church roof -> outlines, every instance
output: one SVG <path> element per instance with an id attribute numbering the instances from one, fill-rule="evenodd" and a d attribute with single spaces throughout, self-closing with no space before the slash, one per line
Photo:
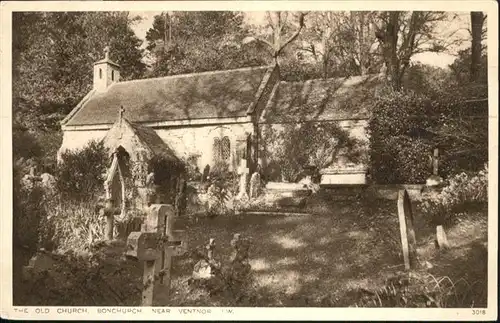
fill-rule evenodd
<path id="1" fill-rule="evenodd" d="M 255 101 L 264 77 L 273 67 L 267 66 L 220 71 L 199 73 L 120 82 L 112 84 L 106 92 L 93 94 L 81 103 L 64 123 L 69 126 L 82 125 L 113 124 L 115 120 L 117 111 L 121 105 L 126 109 L 128 119 L 132 122 L 154 122 L 178 120 L 246 116 L 248 107 Z"/>
<path id="2" fill-rule="evenodd" d="M 301 82 L 279 82 L 273 90 L 273 94 L 260 118 L 259 123 L 279 123 L 313 121 L 327 121 L 355 119 L 367 119 L 370 114 L 370 108 L 373 104 L 375 92 L 383 83 L 380 75 L 366 75 L 343 78 L 318 79 Z"/>
<path id="3" fill-rule="evenodd" d="M 171 148 L 159 137 L 155 130 L 149 127 L 146 127 L 135 124 L 131 124 L 132 128 L 139 139 L 152 151 L 154 155 L 163 157 L 173 162 L 178 163 L 182 162 L 175 154 Z"/>
<path id="4" fill-rule="evenodd" d="M 139 149 L 147 151 L 147 157 L 160 156 L 176 164 L 180 164 L 181 162 L 174 152 L 158 135 L 154 129 L 129 122 L 127 119 L 123 118 L 120 120 L 116 121 L 103 140 L 104 140 L 106 146 L 111 148 L 111 152 L 118 147 L 121 146 L 129 153 L 133 154 Z M 133 136 L 123 135 L 128 132 Z"/>

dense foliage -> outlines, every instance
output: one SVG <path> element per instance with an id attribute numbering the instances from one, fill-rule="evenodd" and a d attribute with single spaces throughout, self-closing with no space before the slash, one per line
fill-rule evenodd
<path id="1" fill-rule="evenodd" d="M 177 183 L 181 175 L 185 174 L 185 165 L 181 161 L 169 159 L 159 155 L 154 155 L 148 162 L 148 173 L 154 172 L 154 183 L 157 187 L 162 203 L 174 204 L 177 191 Z"/>
<path id="2" fill-rule="evenodd" d="M 108 151 L 102 142 L 92 141 L 83 148 L 79 150 L 73 150 L 63 151 L 60 156 L 61 162 L 58 166 L 56 173 L 56 185 L 64 198 L 79 200 L 83 200 L 95 198 L 103 192 L 104 175 L 110 162 Z"/>
<path id="3" fill-rule="evenodd" d="M 287 124 L 283 125 L 283 129 L 275 129 L 268 127 L 262 130 L 265 150 L 261 153 L 266 154 L 268 162 L 265 175 L 268 180 L 276 180 L 278 176 L 283 180 L 293 182 L 298 181 L 303 173 L 304 167 L 312 165 L 319 169 L 325 168 L 335 162 L 341 157 L 346 158 L 347 161 L 354 163 L 360 162 L 363 157 L 363 146 L 359 140 L 350 136 L 348 131 L 342 128 L 337 123 L 327 123 L 307 122 L 300 124 Z"/>
<path id="4" fill-rule="evenodd" d="M 464 171 L 478 171 L 488 159 L 488 114 L 487 85 L 479 83 L 460 85 L 448 78 L 434 78 L 435 74 L 431 73 L 424 75 L 413 72 L 418 77 L 425 80 L 424 84 L 427 92 L 402 91 L 398 92 L 390 90 L 381 93 L 377 99 L 369 125 L 371 137 L 371 156 L 372 178 L 379 183 L 424 183 L 432 171 L 430 162 L 434 147 L 439 149 L 439 175 L 444 177 Z"/>
<path id="5" fill-rule="evenodd" d="M 429 121 L 427 117 L 433 108 L 430 101 L 426 98 L 413 93 L 397 92 L 390 91 L 387 95 L 378 98 L 373 111 L 373 115 L 370 121 L 370 148 L 372 173 L 372 179 L 378 183 L 423 183 L 431 173 L 428 161 L 433 149 L 428 139 L 428 134 L 426 130 Z"/>
<path id="6" fill-rule="evenodd" d="M 436 194 L 430 194 L 424 198 L 421 203 L 422 211 L 428 218 L 428 220 L 436 224 L 442 224 L 451 219 L 456 215 L 464 212 L 468 210 L 472 207 L 483 206 L 488 202 L 488 169 L 486 165 L 481 171 L 473 173 L 467 173 L 463 172 L 455 175 L 450 178 L 446 187 Z"/>
<path id="7" fill-rule="evenodd" d="M 13 104 L 14 119 L 25 126 L 42 130 L 58 130 L 58 121 L 67 114 L 92 87 L 93 63 L 103 58 L 103 48 L 108 45 L 111 49 L 111 58 L 122 66 L 121 73 L 122 78 L 127 79 L 141 77 L 146 67 L 141 61 L 142 53 L 139 47 L 142 42 L 134 33 L 130 26 L 137 20 L 125 12 L 23 12 L 13 14 L 13 27 L 16 32 L 13 35 Z"/>
<path id="8" fill-rule="evenodd" d="M 262 65 L 268 62 L 259 52 L 263 47 L 258 44 L 249 44 L 242 46 L 242 40 L 247 32 L 243 22 L 243 14 L 239 12 L 222 11 L 200 12 L 184 12 L 166 13 L 155 16 L 152 28 L 149 29 L 146 35 L 146 40 L 154 62 L 150 74 L 154 76 L 162 76 L 198 72 Z"/>

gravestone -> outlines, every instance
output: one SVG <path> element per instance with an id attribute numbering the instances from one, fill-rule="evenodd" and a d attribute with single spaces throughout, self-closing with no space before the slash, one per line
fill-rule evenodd
<path id="1" fill-rule="evenodd" d="M 259 172 L 254 172 L 251 177 L 250 182 L 250 198 L 255 198 L 260 194 L 261 188 L 261 178 Z"/>
<path id="2" fill-rule="evenodd" d="M 140 232 L 131 232 L 127 240 L 127 247 L 126 256 L 132 257 L 144 262 L 143 286 L 141 306 L 152 306 L 154 298 L 160 287 L 164 289 L 165 296 L 168 299 L 170 295 L 170 288 L 172 257 L 183 254 L 186 249 L 185 239 L 182 237 L 184 232 L 180 230 L 173 230 L 175 215 L 175 210 L 171 205 L 153 204 L 150 209 L 147 217 L 142 227 Z"/>
<path id="3" fill-rule="evenodd" d="M 201 178 L 202 183 L 206 182 L 209 177 L 210 171 L 210 165 L 207 164 L 204 169 L 202 175 L 202 180 Z"/>
<path id="4" fill-rule="evenodd" d="M 432 174 L 426 181 L 426 186 L 431 187 L 435 187 L 440 185 L 443 183 L 443 179 L 438 175 L 439 157 L 439 152 L 438 148 L 435 148 L 431 159 L 432 163 Z"/>
<path id="5" fill-rule="evenodd" d="M 54 176 L 48 173 L 42 173 L 40 176 L 42 188 L 46 189 L 44 190 L 50 194 L 54 194 L 56 191 L 56 180 Z"/>
<path id="6" fill-rule="evenodd" d="M 442 225 L 438 225 L 437 227 L 436 225 L 436 238 L 438 247 L 442 249 L 445 249 L 449 247 L 449 245 L 446 234 Z"/>
<path id="7" fill-rule="evenodd" d="M 187 188 L 187 183 L 184 175 L 181 175 L 178 181 L 177 186 L 176 203 L 175 201 L 176 209 L 176 215 L 179 216 L 183 215 L 185 212 L 187 200 L 187 196 L 186 192 Z"/>
<path id="8" fill-rule="evenodd" d="M 405 269 L 408 270 L 417 265 L 416 243 L 416 239 L 413 222 L 414 222 L 413 214 L 412 210 L 411 201 L 407 192 L 405 189 L 399 191 L 398 196 L 398 215 L 403 255 L 404 259 Z"/>
<path id="9" fill-rule="evenodd" d="M 114 232 L 114 216 L 116 215 L 120 215 L 122 211 L 121 208 L 117 207 L 114 206 L 113 200 L 109 198 L 109 199 L 106 200 L 106 204 L 105 207 L 100 209 L 99 212 L 100 216 L 104 216 L 106 219 L 105 237 L 106 241 L 110 241 L 113 240 Z"/>
<path id="10" fill-rule="evenodd" d="M 214 257 L 215 241 L 213 238 L 210 238 L 209 243 L 204 247 L 207 251 L 207 259 L 202 259 L 196 263 L 193 269 L 192 276 L 193 281 L 197 281 L 210 280 L 214 276 L 216 269 L 220 267 L 220 263 L 217 262 Z"/>
<path id="11" fill-rule="evenodd" d="M 250 198 L 249 197 L 247 191 L 249 170 L 247 166 L 247 162 L 244 158 L 243 160 L 242 158 L 240 166 L 238 169 L 238 175 L 240 175 L 239 187 L 239 191 L 237 197 L 237 199 L 241 200 Z"/>

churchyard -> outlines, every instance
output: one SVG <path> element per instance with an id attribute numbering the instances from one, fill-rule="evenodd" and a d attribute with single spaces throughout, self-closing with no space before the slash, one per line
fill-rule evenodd
<path id="1" fill-rule="evenodd" d="M 75 253 L 39 252 L 22 271 L 21 286 L 15 295 L 20 303 L 34 305 L 209 306 L 295 306 L 333 307 L 356 306 L 385 307 L 441 307 L 486 306 L 487 277 L 487 207 L 473 208 L 465 215 L 446 223 L 446 244 L 442 243 L 438 227 L 422 211 L 421 197 L 411 202 L 405 190 L 391 189 L 393 195 L 382 192 L 385 198 L 377 197 L 365 191 L 361 195 L 333 193 L 324 189 L 307 196 L 307 203 L 300 207 L 285 204 L 246 211 L 224 216 L 207 216 L 207 212 L 177 216 L 172 206 L 155 204 L 151 206 L 140 230 L 131 231 L 128 236 L 119 238 L 103 234 L 102 239 Z M 104 215 L 101 211 L 100 227 L 103 232 L 109 231 Z M 285 195 L 285 201 L 295 200 L 282 191 L 272 195 Z M 406 225 L 404 234 L 401 228 L 402 222 Z"/>
<path id="2" fill-rule="evenodd" d="M 275 31 L 272 37 L 245 25 L 239 12 L 186 12 L 157 14 L 145 40 L 155 63 L 146 67 L 129 16 L 111 13 L 17 13 L 12 21 L 17 34 L 31 37 L 16 37 L 13 94 L 13 305 L 136 306 L 417 307 L 487 307 L 488 224 L 488 94 L 486 54 L 481 43 L 482 27 L 487 17 L 477 12 L 469 14 L 473 22 L 472 47 L 458 50 L 454 61 L 444 69 L 409 60 L 423 48 L 409 44 L 413 34 L 431 43 L 445 37 L 434 29 L 434 21 L 448 22 L 455 18 L 445 12 L 404 12 L 301 13 L 267 12 L 266 26 Z M 359 41 L 377 49 L 378 56 L 366 51 L 365 63 L 346 58 L 332 46 L 333 59 L 318 60 L 314 46 L 319 40 L 310 33 L 330 27 L 317 24 L 323 21 L 337 21 L 336 27 L 354 23 L 368 34 Z M 177 43 L 166 38 L 165 26 L 192 33 Z M 383 31 L 388 20 L 399 23 L 402 42 Z M 41 29 L 60 35 L 56 42 L 75 41 L 48 48 Z M 57 50 L 73 46 L 83 55 L 80 60 L 70 60 Z M 109 45 L 87 28 L 96 24 L 109 31 Z M 258 45 L 267 46 L 259 37 L 275 40 L 269 55 Z M 335 29 L 335 37 L 354 37 L 346 29 Z M 369 18 L 383 26 L 376 32 L 364 20 Z M 311 44 L 306 50 L 296 47 L 296 38 Z M 31 70 L 60 71 L 54 78 Z M 70 65 L 46 67 L 51 61 Z M 112 31 L 107 24 L 127 27 Z M 37 58 L 51 56 L 43 65 Z M 213 20 L 224 26 L 214 30 Z"/>

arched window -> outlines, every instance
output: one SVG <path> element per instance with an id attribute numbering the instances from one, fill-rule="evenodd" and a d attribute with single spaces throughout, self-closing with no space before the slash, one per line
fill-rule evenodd
<path id="1" fill-rule="evenodd" d="M 213 154 L 214 162 L 227 161 L 229 161 L 230 157 L 230 142 L 229 137 L 225 136 L 221 138 L 215 136 L 213 143 Z"/>
<path id="2" fill-rule="evenodd" d="M 102 70 L 100 67 L 99 72 L 99 78 L 102 79 Z"/>
<path id="3" fill-rule="evenodd" d="M 114 81 L 114 70 L 112 70 L 111 77 L 112 81 Z"/>
<path id="4" fill-rule="evenodd" d="M 221 141 L 221 156 L 224 161 L 229 160 L 230 156 L 230 141 L 228 137 L 226 136 L 224 136 Z"/>

